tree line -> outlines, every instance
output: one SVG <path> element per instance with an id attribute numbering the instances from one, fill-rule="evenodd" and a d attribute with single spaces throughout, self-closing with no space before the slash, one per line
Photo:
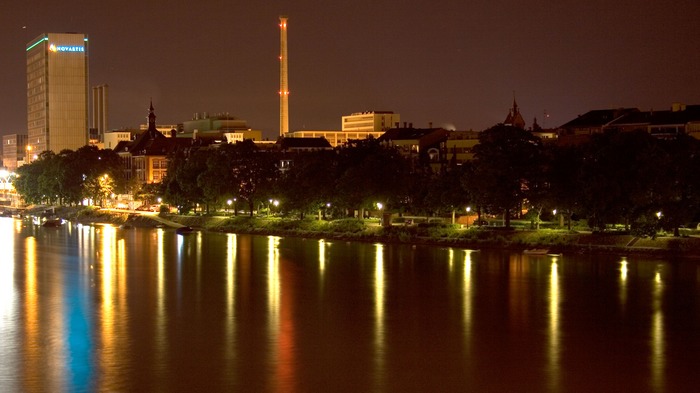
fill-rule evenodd
<path id="1" fill-rule="evenodd" d="M 341 148 L 300 153 L 287 153 L 260 148 L 250 141 L 177 151 L 170 157 L 167 174 L 162 183 L 145 187 L 182 212 L 225 209 L 231 200 L 235 211 L 243 210 L 252 215 L 254 211 L 274 208 L 278 213 L 300 216 L 321 212 L 335 216 L 363 215 L 368 209 L 395 213 L 448 216 L 469 206 L 479 219 L 485 214 L 502 216 L 507 228 L 512 218 L 528 218 L 536 223 L 556 209 L 568 221 L 585 219 L 591 228 L 602 231 L 611 224 L 620 224 L 637 231 L 654 231 L 660 227 L 676 231 L 681 225 L 700 220 L 700 141 L 683 134 L 671 139 L 658 139 L 645 132 L 610 132 L 592 135 L 588 142 L 573 146 L 547 144 L 524 129 L 499 124 L 480 133 L 479 142 L 473 149 L 474 159 L 459 165 L 450 159 L 451 153 L 446 151 L 442 165 L 432 164 L 427 156 L 408 158 L 398 148 L 374 139 L 351 141 Z M 113 189 L 128 189 L 118 158 L 114 152 L 85 147 L 76 152 L 42 153 L 38 160 L 20 168 L 15 184 L 18 192 L 30 203 L 47 199 L 60 203 L 74 203 L 87 196 L 99 199 L 106 189 L 94 186 L 105 172 L 115 181 Z M 276 208 L 271 201 L 279 201 Z"/>
<path id="2" fill-rule="evenodd" d="M 259 150 L 251 141 L 192 152 L 188 157 L 181 152 L 171 160 L 167 176 L 163 184 L 165 200 L 187 209 L 195 206 L 222 207 L 228 199 L 244 203 L 249 213 L 267 205 L 270 200 L 278 200 L 280 212 L 302 216 L 320 211 L 329 211 L 336 215 L 359 214 L 368 209 L 377 210 L 380 203 L 384 211 L 422 215 L 446 215 L 462 212 L 469 205 L 477 215 L 487 214 L 503 216 L 506 228 L 511 218 L 526 215 L 534 222 L 555 209 L 570 223 L 572 219 L 586 219 L 591 229 L 604 230 L 609 224 L 621 224 L 636 230 L 674 229 L 700 218 L 700 146 L 697 140 L 684 134 L 668 140 L 658 139 L 645 132 L 614 132 L 592 135 L 589 142 L 574 146 L 546 144 L 526 130 L 500 124 L 480 133 L 479 142 L 473 149 L 474 159 L 460 165 L 451 162 L 449 150 L 443 167 L 436 168 L 423 156 L 410 160 L 396 148 L 373 139 L 352 141 L 342 148 L 294 154 L 291 166 L 280 172 L 279 165 L 286 157 Z"/>
<path id="3" fill-rule="evenodd" d="M 58 153 L 47 151 L 42 152 L 33 161 L 18 168 L 12 183 L 18 193 L 27 204 L 75 205 L 86 199 L 92 200 L 96 204 L 100 204 L 114 193 L 124 193 L 129 191 L 129 185 L 125 178 L 120 157 L 111 150 L 101 150 L 94 146 L 85 146 L 75 150 L 63 150 Z"/>

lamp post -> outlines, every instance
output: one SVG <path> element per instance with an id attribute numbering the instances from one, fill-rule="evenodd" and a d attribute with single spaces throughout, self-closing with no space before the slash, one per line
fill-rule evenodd
<path id="1" fill-rule="evenodd" d="M 467 229 L 469 229 L 469 219 L 471 208 L 469 205 L 467 208 L 466 206 L 467 220 Z"/>
<path id="2" fill-rule="evenodd" d="M 227 207 L 228 205 L 226 212 L 227 213 L 230 208 L 232 204 L 232 200 L 230 199 L 229 199 L 227 201 Z"/>

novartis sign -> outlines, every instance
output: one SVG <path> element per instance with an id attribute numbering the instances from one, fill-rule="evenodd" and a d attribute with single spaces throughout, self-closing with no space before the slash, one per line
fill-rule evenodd
<path id="1" fill-rule="evenodd" d="M 85 51 L 84 46 L 69 46 L 50 44 L 49 49 L 49 51 L 54 52 L 83 52 Z"/>

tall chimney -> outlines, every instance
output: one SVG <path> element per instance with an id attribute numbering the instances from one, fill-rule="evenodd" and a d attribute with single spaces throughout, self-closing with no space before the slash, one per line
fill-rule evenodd
<path id="1" fill-rule="evenodd" d="M 289 130 L 288 95 L 289 97 L 288 82 L 288 70 L 287 47 L 287 16 L 279 16 L 280 24 L 280 53 L 279 57 L 280 61 L 280 88 L 279 92 L 280 98 L 280 136 L 284 136 Z"/>

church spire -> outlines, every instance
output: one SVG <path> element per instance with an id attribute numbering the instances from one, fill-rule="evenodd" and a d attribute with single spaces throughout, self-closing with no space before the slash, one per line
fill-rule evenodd
<path id="1" fill-rule="evenodd" d="M 150 103 L 148 119 L 148 133 L 152 136 L 150 137 L 155 137 L 156 131 L 157 131 L 156 126 L 156 121 L 155 123 L 156 116 L 154 112 L 154 108 L 152 103 L 152 99 L 151 99 Z"/>
<path id="2" fill-rule="evenodd" d="M 513 126 L 520 128 L 525 128 L 525 122 L 519 110 L 517 102 L 515 97 L 515 93 L 513 91 L 513 107 L 509 110 L 509 114 L 508 114 L 503 124 Z"/>

